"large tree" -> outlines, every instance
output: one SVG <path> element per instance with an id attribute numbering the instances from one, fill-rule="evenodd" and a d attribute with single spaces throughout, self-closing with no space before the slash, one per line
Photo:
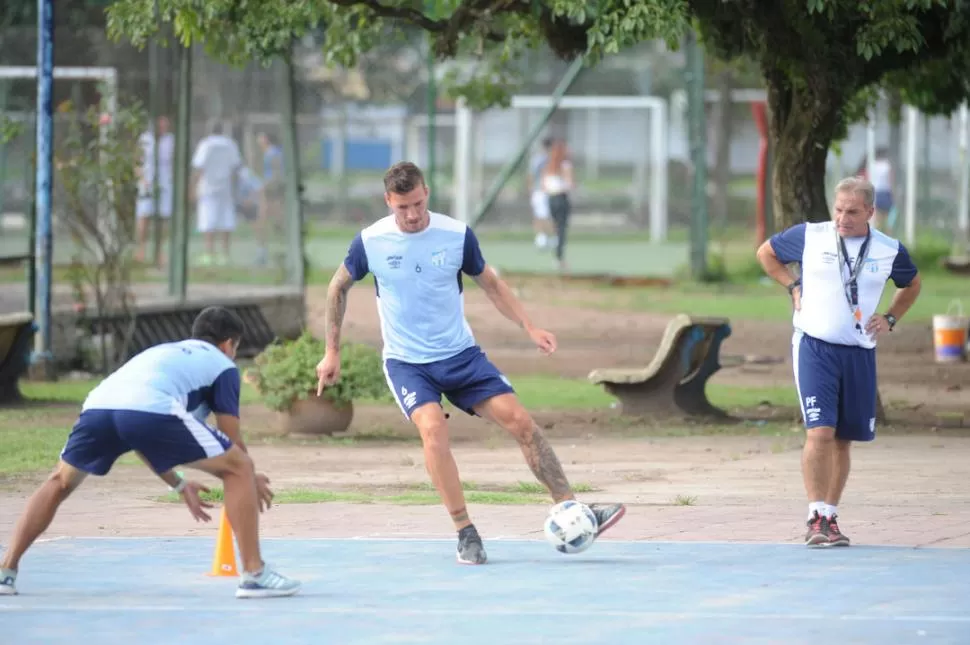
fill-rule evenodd
<path id="1" fill-rule="evenodd" d="M 844 135 L 847 125 L 859 116 L 880 88 L 899 89 L 905 101 L 933 114 L 949 114 L 970 95 L 970 3 L 954 0 L 597 0 L 238 0 L 157 0 L 162 22 L 172 22 L 182 42 L 204 42 L 211 54 L 227 61 L 264 60 L 286 54 L 294 38 L 316 29 L 323 31 L 325 58 L 332 64 L 354 65 L 360 53 L 372 49 L 396 26 L 409 23 L 429 33 L 437 56 L 475 61 L 473 68 L 458 68 L 452 83 L 476 105 L 501 102 L 520 70 L 518 63 L 524 51 L 544 44 L 565 60 L 585 55 L 590 64 L 643 40 L 661 38 L 676 47 L 686 29 L 696 26 L 709 50 L 725 61 L 745 56 L 760 67 L 768 94 L 775 163 L 773 180 L 775 211 L 783 224 L 828 218 L 824 179 L 825 161 L 831 143 Z M 138 45 L 156 33 L 155 0 L 118 0 L 108 10 L 109 31 Z"/>

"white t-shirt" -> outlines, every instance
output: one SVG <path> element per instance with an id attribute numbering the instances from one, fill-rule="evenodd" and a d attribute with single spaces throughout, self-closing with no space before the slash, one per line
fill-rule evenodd
<path id="1" fill-rule="evenodd" d="M 174 150 L 175 141 L 173 133 L 167 133 L 159 137 L 158 163 L 160 171 L 158 180 L 160 187 L 164 189 L 173 187 L 173 172 Z M 154 180 L 154 135 L 152 131 L 146 131 L 138 138 L 142 153 L 142 174 L 145 185 L 150 186 Z"/>
<path id="2" fill-rule="evenodd" d="M 192 339 L 156 345 L 136 355 L 110 375 L 91 391 L 82 405 L 82 409 L 123 410 L 151 412 L 159 414 L 177 414 L 184 409 L 203 422 L 211 413 L 239 416 L 240 374 L 236 364 L 216 347 L 204 341 Z"/>
<path id="3" fill-rule="evenodd" d="M 232 177 L 242 162 L 242 157 L 238 147 L 234 140 L 224 135 L 209 135 L 199 142 L 192 159 L 192 168 L 201 171 L 201 175 L 198 186 L 198 194 L 199 198 L 208 197 L 216 197 L 228 199 L 232 199 Z"/>
<path id="4" fill-rule="evenodd" d="M 872 183 L 876 192 L 887 192 L 891 190 L 891 163 L 886 159 L 876 159 L 873 163 L 870 172 L 868 173 L 870 182 Z"/>
<path id="5" fill-rule="evenodd" d="M 564 175 L 554 174 L 542 176 L 542 188 L 546 194 L 552 196 L 569 192 L 572 188 Z M 563 163 L 563 170 L 572 167 L 569 161 Z"/>
<path id="6" fill-rule="evenodd" d="M 844 285 L 848 283 L 849 271 L 841 253 L 834 222 L 797 224 L 772 237 L 770 242 L 778 260 L 785 264 L 796 262 L 801 264 L 801 308 L 793 313 L 793 324 L 796 330 L 819 340 L 834 344 L 874 348 L 877 344 L 864 330 L 865 323 L 876 312 L 887 281 L 892 280 L 897 287 L 907 287 L 917 275 L 917 269 L 904 245 L 877 230 L 872 230 L 868 248 L 857 282 L 862 331 L 858 329 L 847 299 Z M 845 238 L 849 262 L 854 266 L 865 238 Z"/>

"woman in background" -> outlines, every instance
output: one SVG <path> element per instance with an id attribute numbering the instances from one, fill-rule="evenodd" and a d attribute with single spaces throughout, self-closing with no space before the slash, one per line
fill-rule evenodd
<path id="1" fill-rule="evenodd" d="M 549 211 L 555 226 L 556 235 L 553 241 L 556 257 L 559 263 L 560 273 L 568 270 L 564 257 L 564 253 L 568 223 L 571 212 L 571 207 L 569 195 L 574 186 L 572 165 L 568 158 L 568 151 L 565 141 L 557 138 L 551 145 L 546 163 L 542 170 L 541 177 L 541 186 L 543 191 L 547 195 Z"/>
<path id="2" fill-rule="evenodd" d="M 866 159 L 863 160 L 856 174 L 864 177 L 872 183 L 875 193 L 875 212 L 870 222 L 873 228 L 886 232 L 890 231 L 893 227 L 895 218 L 893 214 L 895 206 L 893 191 L 893 171 L 887 148 L 878 148 L 875 152 L 872 168 L 868 168 Z"/>

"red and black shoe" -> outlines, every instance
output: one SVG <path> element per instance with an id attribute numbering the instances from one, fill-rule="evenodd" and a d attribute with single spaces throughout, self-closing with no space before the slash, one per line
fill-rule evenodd
<path id="1" fill-rule="evenodd" d="M 826 546 L 850 546 L 850 538 L 841 532 L 837 522 L 837 515 L 833 514 L 831 518 L 823 518 L 825 521 L 825 531 L 828 541 Z"/>
<path id="2" fill-rule="evenodd" d="M 805 545 L 809 547 L 814 547 L 827 546 L 829 541 L 828 528 L 828 520 L 817 511 L 813 511 L 812 517 L 807 520 L 807 530 L 805 536 Z"/>
<path id="3" fill-rule="evenodd" d="M 597 518 L 598 526 L 597 538 L 614 525 L 625 515 L 626 509 L 624 504 L 588 504 L 589 508 Z"/>

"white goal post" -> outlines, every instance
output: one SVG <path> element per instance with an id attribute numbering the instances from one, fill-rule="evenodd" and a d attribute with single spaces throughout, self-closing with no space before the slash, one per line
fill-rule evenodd
<path id="1" fill-rule="evenodd" d="M 653 243 L 666 241 L 668 226 L 668 138 L 669 134 L 667 100 L 653 96 L 567 96 L 560 99 L 556 108 L 561 110 L 580 109 L 590 110 L 631 109 L 644 110 L 650 112 L 650 133 L 648 142 L 630 142 L 632 146 L 640 145 L 649 146 L 648 154 L 643 155 L 644 163 L 635 164 L 633 180 L 637 186 L 646 186 L 649 177 L 649 220 L 650 238 Z M 471 218 L 471 190 L 469 183 L 472 162 L 471 145 L 474 114 L 462 100 L 457 102 L 455 116 L 455 195 L 454 216 L 461 221 L 469 222 Z M 518 95 L 512 97 L 510 108 L 515 109 L 540 109 L 550 107 L 554 101 L 552 96 Z"/>
<path id="2" fill-rule="evenodd" d="M 102 82 L 107 86 L 107 111 L 113 122 L 117 109 L 117 69 L 107 67 L 69 67 L 55 66 L 52 71 L 53 80 L 76 80 Z M 36 66 L 0 66 L 0 81 L 9 80 L 37 79 L 38 74 Z M 103 142 L 109 126 L 102 124 L 99 128 L 99 135 Z M 99 214 L 104 215 L 103 209 Z M 0 113 L 4 112 L 0 108 Z M 108 190 L 112 190 L 109 185 Z M 114 212 L 109 215 L 114 216 Z"/>
<path id="3" fill-rule="evenodd" d="M 115 68 L 99 67 L 53 67 L 53 76 L 54 80 L 78 80 L 103 81 L 109 87 L 108 110 L 112 117 L 116 111 L 117 91 L 117 72 Z M 0 80 L 27 79 L 37 79 L 37 68 L 33 66 L 0 66 Z"/>

